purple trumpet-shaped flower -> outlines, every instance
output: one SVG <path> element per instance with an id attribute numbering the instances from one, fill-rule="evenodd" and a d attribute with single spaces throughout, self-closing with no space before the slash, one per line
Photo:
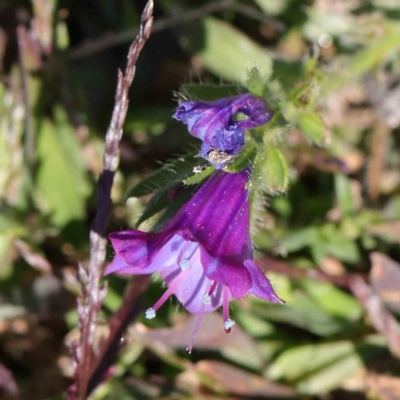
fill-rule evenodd
<path id="1" fill-rule="evenodd" d="M 249 203 L 246 185 L 248 181 L 248 170 L 235 174 L 219 171 L 203 185 L 197 193 L 181 209 L 159 233 L 149 233 L 133 230 L 111 233 L 109 237 L 115 250 L 115 257 L 106 270 L 106 275 L 115 272 L 121 274 L 148 274 L 159 271 L 168 288 L 158 301 L 146 311 L 146 317 L 150 319 L 155 317 L 156 312 L 173 293 L 188 311 L 198 316 L 194 333 L 188 347 L 190 353 L 203 314 L 210 312 L 221 306 L 223 307 L 223 322 L 225 331 L 229 333 L 235 322 L 229 318 L 229 301 L 251 294 L 273 303 L 283 303 L 276 294 L 271 284 L 253 260 L 251 239 L 249 232 Z"/>
<path id="2" fill-rule="evenodd" d="M 266 106 L 265 102 L 261 99 L 250 94 L 243 94 L 209 102 L 195 101 L 186 101 L 181 103 L 178 107 L 173 117 L 178 120 L 184 122 L 188 127 L 189 133 L 193 136 L 201 139 L 203 143 L 199 155 L 215 165 L 217 169 L 224 167 L 234 155 L 238 154 L 245 143 L 244 132 L 245 129 L 251 129 L 265 124 L 271 120 L 272 113 Z M 235 115 L 240 112 L 248 118 L 240 121 L 234 119 Z"/>

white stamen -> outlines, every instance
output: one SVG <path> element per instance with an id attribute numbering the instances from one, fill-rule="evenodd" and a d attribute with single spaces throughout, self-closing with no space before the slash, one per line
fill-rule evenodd
<path id="1" fill-rule="evenodd" d="M 207 294 L 204 294 L 202 298 L 202 299 L 203 304 L 207 304 L 206 305 L 211 303 L 211 296 Z"/>
<path id="2" fill-rule="evenodd" d="M 148 319 L 152 319 L 156 317 L 156 311 L 152 308 L 148 308 L 145 312 L 145 317 Z"/>
<path id="3" fill-rule="evenodd" d="M 224 321 L 224 329 L 227 330 L 231 329 L 235 324 L 235 321 L 231 319 L 228 319 Z"/>
<path id="4" fill-rule="evenodd" d="M 179 266 L 181 269 L 182 270 L 187 270 L 189 268 L 190 264 L 190 259 L 182 259 L 184 260 L 180 261 Z"/>

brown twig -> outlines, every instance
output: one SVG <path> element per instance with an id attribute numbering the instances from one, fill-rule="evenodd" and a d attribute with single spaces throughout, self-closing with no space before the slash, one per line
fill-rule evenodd
<path id="1" fill-rule="evenodd" d="M 400 335 L 397 321 L 389 311 L 385 307 L 379 295 L 375 293 L 371 286 L 362 279 L 358 277 L 354 277 L 350 283 L 350 288 L 353 293 L 359 300 L 365 309 L 374 328 L 386 338 L 389 349 L 393 355 L 400 357 Z"/>
<path id="2" fill-rule="evenodd" d="M 385 162 L 385 156 L 389 138 L 391 131 L 384 121 L 378 118 L 377 117 L 370 141 L 370 153 L 367 176 L 368 180 L 368 194 L 371 201 L 375 203 L 378 198 L 380 193 L 380 188 Z"/>
<path id="3" fill-rule="evenodd" d="M 89 391 L 89 384 L 94 366 L 93 342 L 97 316 L 101 308 L 106 291 L 106 286 L 101 286 L 100 280 L 105 259 L 107 242 L 106 235 L 106 230 L 111 213 L 111 192 L 114 176 L 119 164 L 119 143 L 121 139 L 128 106 L 128 92 L 134 77 L 136 69 L 136 63 L 143 47 L 150 35 L 153 18 L 153 0 L 149 0 L 142 14 L 140 29 L 138 35 L 130 47 L 128 54 L 128 60 L 125 72 L 118 71 L 118 80 L 115 99 L 115 103 L 110 124 L 106 134 L 103 172 L 100 176 L 97 186 L 97 213 L 92 225 L 90 236 L 90 257 L 87 269 L 79 265 L 79 276 L 82 283 L 82 300 L 78 301 L 79 326 L 81 334 L 80 342 L 72 346 L 76 365 L 76 393 L 70 389 L 69 398 L 86 399 Z M 90 390 L 92 390 L 98 382 L 91 381 Z"/>
<path id="4" fill-rule="evenodd" d="M 264 15 L 251 7 L 243 7 L 236 5 L 234 0 L 222 0 L 218 1 L 212 1 L 198 8 L 183 12 L 177 13 L 174 16 L 161 19 L 155 22 L 152 30 L 153 34 L 164 30 L 173 28 L 180 25 L 189 23 L 216 12 L 224 10 L 233 6 L 236 12 L 244 14 L 249 17 L 254 18 L 265 23 L 274 23 L 279 30 L 283 29 L 283 25 L 278 21 Z M 85 57 L 90 56 L 116 46 L 128 42 L 137 35 L 137 29 L 135 28 L 116 33 L 108 33 L 98 38 L 87 41 L 69 53 L 72 59 L 81 59 Z"/>

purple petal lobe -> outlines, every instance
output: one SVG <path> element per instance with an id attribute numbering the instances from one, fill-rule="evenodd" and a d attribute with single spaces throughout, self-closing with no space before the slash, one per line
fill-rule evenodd
<path id="1" fill-rule="evenodd" d="M 209 279 L 214 280 L 229 288 L 233 298 L 240 298 L 248 294 L 251 288 L 252 284 L 251 276 L 247 269 L 241 264 L 224 263 L 217 258 L 212 257 L 206 251 L 202 251 L 201 256 L 201 261 L 205 273 Z"/>
<path id="2" fill-rule="evenodd" d="M 269 301 L 273 303 L 279 303 L 283 304 L 285 302 L 279 298 L 275 292 L 268 278 L 262 273 L 260 269 L 253 260 L 245 260 L 244 264 L 251 276 L 252 282 L 252 286 L 250 292 L 254 295 L 264 300 Z"/>
<path id="3" fill-rule="evenodd" d="M 176 250 L 180 248 L 184 240 L 181 235 L 168 233 L 151 234 L 138 231 L 128 230 L 130 231 L 115 232 L 110 235 L 110 239 L 117 253 L 113 261 L 107 268 L 105 272 L 106 275 L 113 272 L 121 274 L 150 274 L 168 265 L 176 264 L 177 255 Z"/>

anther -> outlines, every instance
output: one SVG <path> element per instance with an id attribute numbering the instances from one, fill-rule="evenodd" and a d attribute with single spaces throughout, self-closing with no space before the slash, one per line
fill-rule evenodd
<path id="1" fill-rule="evenodd" d="M 182 269 L 180 270 L 185 270 L 189 268 L 190 264 L 190 259 L 182 259 L 184 260 L 180 261 L 179 266 Z"/>
<path id="2" fill-rule="evenodd" d="M 208 294 L 204 294 L 202 298 L 203 305 L 204 304 L 206 305 L 211 303 L 211 296 Z"/>
<path id="3" fill-rule="evenodd" d="M 226 333 L 230 333 L 231 332 L 231 328 L 235 325 L 235 321 L 231 319 L 228 318 L 228 319 L 224 321 L 224 329 Z"/>
<path id="4" fill-rule="evenodd" d="M 145 312 L 145 317 L 148 319 L 152 319 L 156 317 L 156 310 L 155 310 L 152 308 L 148 308 Z"/>

